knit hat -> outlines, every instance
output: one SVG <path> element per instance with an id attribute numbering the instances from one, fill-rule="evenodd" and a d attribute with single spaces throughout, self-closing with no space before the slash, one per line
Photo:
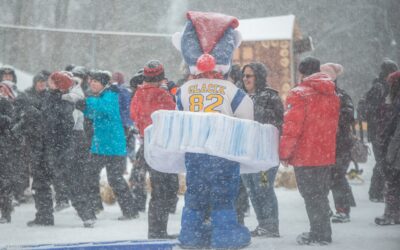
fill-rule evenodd
<path id="1" fill-rule="evenodd" d="M 71 70 L 73 71 L 71 71 L 74 77 L 80 77 L 78 78 L 84 79 L 86 78 L 88 74 L 88 70 L 85 67 L 81 66 L 76 66 Z"/>
<path id="2" fill-rule="evenodd" d="M 144 81 L 149 82 L 158 82 L 164 79 L 165 77 L 164 68 L 161 62 L 157 60 L 152 60 L 148 62 L 147 62 L 144 67 L 143 72 L 144 77 Z"/>
<path id="3" fill-rule="evenodd" d="M 143 83 L 144 79 L 143 73 L 143 69 L 140 69 L 139 71 L 135 73 L 133 77 L 131 78 L 129 84 L 130 82 L 130 87 L 135 88 L 137 88 L 137 86 Z"/>
<path id="4" fill-rule="evenodd" d="M 51 79 L 57 88 L 58 89 L 64 91 L 65 91 L 69 89 L 73 86 L 73 82 L 72 75 L 70 72 L 64 71 L 59 71 L 52 73 L 49 78 Z"/>
<path id="5" fill-rule="evenodd" d="M 118 72 L 114 72 L 112 75 L 112 82 L 115 82 L 119 84 L 123 84 L 125 82 L 123 73 L 116 71 Z"/>
<path id="6" fill-rule="evenodd" d="M 108 71 L 98 70 L 94 70 L 90 72 L 89 75 L 92 79 L 99 81 L 101 84 L 105 86 L 110 83 L 111 77 L 111 73 Z"/>
<path id="7" fill-rule="evenodd" d="M 381 74 L 380 72 L 381 77 L 385 78 L 390 74 L 398 70 L 398 65 L 393 61 L 389 59 L 384 59 L 384 60 L 381 65 Z"/>
<path id="8" fill-rule="evenodd" d="M 43 82 L 47 81 L 49 76 L 43 72 L 42 71 L 40 72 L 33 77 L 33 86 L 34 86 L 40 81 L 45 81 Z"/>
<path id="9" fill-rule="evenodd" d="M 320 66 L 320 71 L 330 76 L 333 82 L 334 81 L 336 80 L 338 76 L 342 75 L 343 71 L 343 66 L 339 64 L 331 63 L 327 63 Z"/>
<path id="10" fill-rule="evenodd" d="M 183 32 L 174 34 L 172 40 L 175 47 L 182 52 L 183 59 L 188 66 L 191 74 L 196 75 L 206 72 L 216 72 L 224 74 L 228 74 L 231 65 L 234 49 L 239 47 L 242 39 L 239 31 L 235 30 L 239 25 L 238 18 L 218 13 L 189 11 L 186 16 L 187 21 Z"/>
<path id="11" fill-rule="evenodd" d="M 316 58 L 310 56 L 308 57 L 307 57 L 302 60 L 301 61 L 298 67 L 299 72 L 305 76 L 308 76 L 318 72 L 320 72 L 320 61 Z"/>

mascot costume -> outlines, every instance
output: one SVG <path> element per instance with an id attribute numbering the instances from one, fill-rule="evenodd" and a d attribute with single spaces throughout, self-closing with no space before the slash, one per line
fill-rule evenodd
<path id="1" fill-rule="evenodd" d="M 145 158 L 149 165 L 156 170 L 169 173 L 186 172 L 187 190 L 185 194 L 185 204 L 183 210 L 179 240 L 182 248 L 241 248 L 250 244 L 251 237 L 248 229 L 238 223 L 235 208 L 235 202 L 238 194 L 240 181 L 240 172 L 255 172 L 264 171 L 279 164 L 278 149 L 279 134 L 277 128 L 271 125 L 263 125 L 253 121 L 253 103 L 249 97 L 232 83 L 224 79 L 229 72 L 234 49 L 240 45 L 241 39 L 240 33 L 235 29 L 240 24 L 235 17 L 214 13 L 194 12 L 190 11 L 187 15 L 187 22 L 182 33 L 176 33 L 173 37 L 174 46 L 181 52 L 193 78 L 182 86 L 177 94 L 177 111 L 157 111 L 152 114 L 153 124 L 145 129 Z"/>

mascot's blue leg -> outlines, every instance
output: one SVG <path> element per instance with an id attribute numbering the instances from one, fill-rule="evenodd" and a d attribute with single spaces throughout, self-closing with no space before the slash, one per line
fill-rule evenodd
<path id="1" fill-rule="evenodd" d="M 240 168 L 238 163 L 217 157 L 210 157 L 210 164 L 212 164 L 212 173 L 208 173 L 211 180 L 211 199 L 212 211 L 211 215 L 212 223 L 212 227 L 211 248 L 241 248 L 250 244 L 251 238 L 249 230 L 238 222 L 235 207 L 235 201 L 239 191 L 240 181 Z"/>
<path id="2" fill-rule="evenodd" d="M 211 234 L 211 228 L 210 224 L 206 224 L 205 221 L 206 212 L 210 209 L 210 185 L 209 174 L 207 165 L 203 165 L 208 161 L 208 156 L 203 154 L 186 153 L 185 161 L 186 167 L 186 179 L 187 189 L 185 195 L 185 205 L 182 212 L 181 229 L 179 240 L 182 248 L 207 248 L 210 246 Z"/>

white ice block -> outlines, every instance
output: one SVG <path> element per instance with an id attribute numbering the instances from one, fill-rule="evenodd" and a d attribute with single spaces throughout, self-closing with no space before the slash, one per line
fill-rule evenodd
<path id="1" fill-rule="evenodd" d="M 259 123 L 254 121 L 235 118 L 217 113 L 200 113 L 180 111 L 172 111 L 160 110 L 152 114 L 153 124 L 146 128 L 144 139 L 145 159 L 150 166 L 159 171 L 169 173 L 176 173 L 185 172 L 184 156 L 186 152 L 197 153 L 204 153 L 239 162 L 241 165 L 241 173 L 254 173 L 267 170 L 272 167 L 279 165 L 279 157 L 278 153 L 279 143 L 279 133 L 277 128 L 272 125 Z"/>

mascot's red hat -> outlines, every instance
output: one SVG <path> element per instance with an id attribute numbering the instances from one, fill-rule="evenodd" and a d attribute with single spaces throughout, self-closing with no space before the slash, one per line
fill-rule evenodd
<path id="1" fill-rule="evenodd" d="M 174 34 L 173 39 L 173 43 L 176 48 L 181 51 L 184 59 L 192 74 L 198 74 L 203 72 L 214 71 L 225 74 L 229 71 L 234 49 L 240 45 L 241 39 L 240 33 L 234 28 L 238 28 L 239 23 L 238 19 L 234 17 L 218 13 L 200 12 L 189 11 L 186 16 L 188 20 L 183 32 Z"/>

